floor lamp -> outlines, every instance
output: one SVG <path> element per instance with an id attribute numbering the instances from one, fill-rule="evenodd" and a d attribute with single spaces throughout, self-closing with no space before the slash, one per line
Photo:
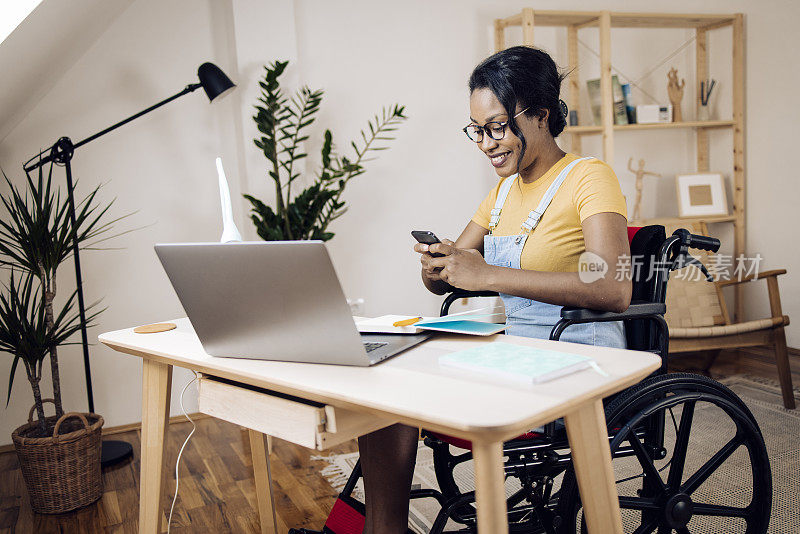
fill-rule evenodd
<path id="1" fill-rule="evenodd" d="M 73 143 L 68 137 L 59 138 L 53 146 L 30 159 L 23 167 L 26 174 L 51 162 L 65 167 L 70 219 L 74 228 L 76 221 L 71 161 L 76 149 L 184 95 L 192 92 L 202 87 L 211 102 L 231 91 L 236 85 L 214 64 L 207 62 L 198 67 L 199 82 L 188 85 L 180 92 L 77 143 Z M 94 412 L 94 405 L 86 326 L 84 301 L 77 234 L 73 241 L 73 252 L 80 318 L 82 324 L 81 335 L 89 411 Z M 103 442 L 101 463 L 104 467 L 114 464 L 132 455 L 132 447 L 128 442 L 108 440 Z"/>

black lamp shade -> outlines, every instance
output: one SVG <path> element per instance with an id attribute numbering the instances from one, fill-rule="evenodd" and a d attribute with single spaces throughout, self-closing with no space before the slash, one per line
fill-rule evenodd
<path id="1" fill-rule="evenodd" d="M 212 101 L 235 87 L 235 85 L 220 68 L 209 62 L 201 64 L 198 70 L 198 77 L 201 85 L 208 97 L 210 101 Z"/>

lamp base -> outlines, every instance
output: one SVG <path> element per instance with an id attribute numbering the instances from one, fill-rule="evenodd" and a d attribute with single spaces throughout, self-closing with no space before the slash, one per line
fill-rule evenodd
<path id="1" fill-rule="evenodd" d="M 123 441 L 114 440 L 102 441 L 101 462 L 101 467 L 106 468 L 121 462 L 133 456 L 133 448 L 131 444 Z"/>

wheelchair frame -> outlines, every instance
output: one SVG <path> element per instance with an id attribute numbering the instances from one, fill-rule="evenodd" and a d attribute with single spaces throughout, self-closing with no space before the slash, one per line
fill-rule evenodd
<path id="1" fill-rule="evenodd" d="M 736 395 L 720 384 L 707 378 L 690 375 L 667 375 L 668 327 L 663 316 L 666 311 L 666 288 L 670 272 L 694 264 L 710 279 L 706 268 L 687 251 L 690 247 L 716 252 L 721 244 L 716 239 L 692 234 L 685 230 L 677 230 L 661 244 L 656 255 L 649 260 L 658 262 L 644 300 L 633 300 L 626 312 L 618 313 L 566 307 L 561 310 L 561 320 L 552 328 L 550 340 L 558 340 L 566 328 L 574 324 L 613 321 L 640 321 L 635 326 L 648 351 L 662 356 L 662 366 L 646 380 L 606 400 L 607 417 L 628 404 L 634 406 L 633 420 L 645 422 L 636 426 L 624 425 L 610 429 L 609 440 L 612 450 L 612 460 L 645 454 L 649 461 L 666 459 L 665 437 L 667 408 L 644 415 L 645 409 L 637 410 L 637 389 L 648 390 L 655 405 L 666 404 L 670 388 L 661 391 L 659 382 L 686 386 L 690 399 L 713 399 L 718 404 L 734 408 L 740 419 L 752 421 L 748 437 L 758 451 L 761 471 L 760 483 L 768 486 L 769 496 L 751 511 L 752 517 L 747 518 L 748 534 L 766 532 L 771 506 L 771 480 L 763 440 L 751 413 Z M 572 470 L 568 439 L 555 421 L 546 425 L 542 433 L 515 438 L 504 443 L 503 452 L 509 459 L 504 464 L 505 474 L 519 479 L 522 488 L 507 500 L 510 532 L 535 532 L 558 533 L 575 532 L 576 526 L 564 521 L 566 503 L 564 495 L 567 476 Z M 435 498 L 441 507 L 430 533 L 442 534 L 449 518 L 465 527 L 455 532 L 477 533 L 473 491 L 462 493 L 453 480 L 453 468 L 471 458 L 471 450 L 454 456 L 450 451 L 450 444 L 439 435 L 423 430 L 424 443 L 433 449 L 436 477 L 441 489 L 412 489 L 410 499 Z M 642 509 L 642 527 L 635 532 L 671 532 L 673 528 L 680 533 L 690 532 L 686 526 L 692 515 L 692 502 L 688 495 L 675 490 L 668 501 L 660 502 L 664 509 L 660 514 Z M 340 501 L 363 514 L 363 505 L 350 496 L 361 474 L 359 461 L 342 491 Z M 498 296 L 493 292 L 470 292 L 458 290 L 448 295 L 443 302 L 440 315 L 447 315 L 453 302 L 461 298 Z M 644 490 L 664 485 L 658 473 L 643 467 L 642 482 Z M 561 473 L 566 474 L 557 500 L 552 492 L 553 479 Z M 356 530 L 341 531 L 331 528 L 330 519 L 320 534 L 346 534 L 361 532 Z M 318 534 L 308 529 L 292 529 L 289 534 Z M 672 415 L 678 441 L 678 424 Z M 645 521 L 654 528 L 645 530 Z M 631 329 L 626 328 L 626 335 L 631 338 Z M 624 437 L 630 444 L 623 448 Z M 757 478 L 754 471 L 754 492 Z"/>

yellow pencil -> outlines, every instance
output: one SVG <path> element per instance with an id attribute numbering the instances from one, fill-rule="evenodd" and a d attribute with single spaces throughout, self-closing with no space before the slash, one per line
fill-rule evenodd
<path id="1" fill-rule="evenodd" d="M 393 327 L 409 326 L 414 324 L 422 320 L 422 317 L 416 317 L 414 318 L 413 318 L 397 321 L 393 323 Z"/>

